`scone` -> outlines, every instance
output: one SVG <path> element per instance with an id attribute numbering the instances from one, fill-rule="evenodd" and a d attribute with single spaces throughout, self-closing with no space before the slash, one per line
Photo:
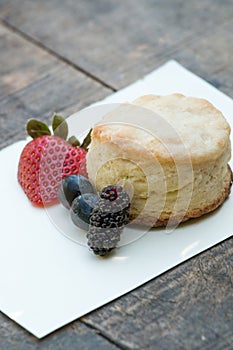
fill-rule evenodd
<path id="1" fill-rule="evenodd" d="M 99 190 L 108 185 L 123 183 L 131 190 L 132 198 L 130 216 L 133 221 L 153 227 L 178 224 L 191 218 L 195 218 L 214 210 L 222 204 L 229 195 L 231 184 L 231 171 L 228 163 L 231 156 L 230 133 L 230 127 L 221 112 L 206 100 L 189 97 L 178 94 L 174 94 L 166 96 L 159 96 L 149 95 L 141 97 L 130 103 L 120 105 L 107 114 L 100 123 L 94 126 L 91 137 L 91 143 L 87 157 L 87 169 L 89 178 Z"/>

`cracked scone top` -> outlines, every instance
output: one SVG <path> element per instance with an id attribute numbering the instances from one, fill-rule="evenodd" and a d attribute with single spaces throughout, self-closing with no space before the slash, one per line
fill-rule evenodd
<path id="1" fill-rule="evenodd" d="M 133 194 L 130 217 L 137 222 L 155 227 L 169 224 L 175 224 L 211 212 L 224 202 L 230 193 L 231 179 L 231 171 L 228 165 L 231 156 L 230 135 L 230 127 L 220 111 L 206 100 L 189 97 L 178 94 L 174 94 L 166 96 L 149 95 L 143 96 L 128 104 L 122 104 L 109 113 L 93 128 L 91 145 L 87 157 L 87 169 L 89 177 L 99 190 L 108 185 L 125 182 Z"/>

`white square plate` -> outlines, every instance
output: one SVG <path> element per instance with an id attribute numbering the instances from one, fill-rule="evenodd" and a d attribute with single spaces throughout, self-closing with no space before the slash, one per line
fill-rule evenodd
<path id="1" fill-rule="evenodd" d="M 232 211 L 233 197 L 229 198 L 220 209 L 213 213 L 200 219 L 180 226 L 171 234 L 166 234 L 163 229 L 148 233 L 134 243 L 123 246 L 107 259 L 102 259 L 95 256 L 85 247 L 77 244 L 70 240 L 60 233 L 50 218 L 47 211 L 33 207 L 29 202 L 18 184 L 16 179 L 18 159 L 25 142 L 21 141 L 0 151 L 0 162 L 5 171 L 0 172 L 0 188 L 1 198 L 0 205 L 1 219 L 0 242 L 1 251 L 0 260 L 0 310 L 40 339 L 42 337 L 70 322 L 139 286 L 169 269 L 232 235 Z M 175 62 L 170 61 L 141 80 L 127 87 L 107 98 L 100 103 L 119 103 L 132 100 L 140 95 L 149 94 L 167 94 L 176 92 L 207 99 L 223 112 L 229 123 L 233 126 L 231 115 L 233 110 L 233 101 L 225 95 Z M 59 205 L 51 210 L 62 219 L 66 220 L 66 215 Z M 90 127 L 93 123 L 90 117 L 88 121 Z"/>

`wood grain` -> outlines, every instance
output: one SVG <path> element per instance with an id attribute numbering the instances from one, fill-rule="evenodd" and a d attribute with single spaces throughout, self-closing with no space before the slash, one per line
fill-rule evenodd
<path id="1" fill-rule="evenodd" d="M 76 111 L 112 93 L 112 91 L 104 87 L 73 68 L 50 55 L 46 52 L 25 40 L 16 34 L 11 32 L 5 27 L 0 25 L 0 47 L 1 51 L 0 60 L 0 72 L 1 76 L 0 85 L 0 146 L 1 148 L 21 138 L 25 138 L 25 124 L 27 119 L 37 117 L 49 122 L 51 117 L 54 112 L 63 112 L 66 117 L 67 109 L 71 113 Z"/>
<path id="2" fill-rule="evenodd" d="M 232 64 L 233 49 L 232 38 L 233 23 L 232 19 L 233 11 L 232 0 L 205 0 L 201 1 L 163 0 L 150 0 L 143 2 L 136 0 L 78 0 L 68 0 L 64 2 L 60 0 L 0 0 L 0 148 L 25 136 L 24 125 L 27 118 L 41 116 L 47 121 L 55 110 L 68 115 L 89 104 L 138 79 L 169 59 L 176 59 L 195 73 L 203 77 L 221 90 L 233 97 Z M 187 349 L 219 350 L 232 349 L 233 339 L 233 242 L 231 238 L 155 279 L 141 287 L 58 331 L 40 342 L 3 315 L 0 315 L 0 350 L 57 349 L 124 349 L 174 350 Z"/>
<path id="3" fill-rule="evenodd" d="M 95 330 L 77 321 L 75 325 L 70 325 L 65 327 L 58 332 L 52 334 L 45 338 L 46 339 L 38 340 L 26 331 L 4 316 L 5 315 L 0 314 L 0 350 L 32 350 L 36 349 L 45 350 L 49 350 L 53 349 L 60 350 L 69 349 L 82 350 L 89 350 L 93 349 L 98 350 L 117 350 L 119 347 L 103 337 Z"/>
<path id="4" fill-rule="evenodd" d="M 128 0 L 98 0 L 94 1 L 78 0 L 80 1 L 70 0 L 64 2 L 60 0 L 42 0 L 38 1 L 22 0 L 6 0 L 1 5 L 2 13 L 1 18 L 32 38 L 32 39 L 57 53 L 61 56 L 114 87 L 118 89 L 140 78 L 164 62 L 164 58 L 171 57 L 177 53 L 195 45 L 209 33 L 215 33 L 222 24 L 227 21 L 232 21 L 233 11 L 232 1 L 228 0 L 219 1 L 215 0 L 189 1 L 175 0 L 171 1 L 155 0 L 142 1 Z M 220 43 L 212 40 L 209 44 L 212 48 Z M 199 49 L 197 54 L 201 57 L 204 50 Z M 188 68 L 191 63 L 189 58 L 185 62 Z M 207 72 L 211 72 L 208 64 L 206 64 Z M 204 51 L 208 54 L 208 46 Z M 230 39 L 231 30 L 228 37 Z"/>
<path id="5" fill-rule="evenodd" d="M 197 40 L 190 45 L 188 45 L 181 50 L 174 53 L 172 57 L 177 60 L 193 72 L 200 76 L 225 93 L 232 97 L 233 97 L 233 62 L 232 58 L 233 46 L 232 36 L 233 26 L 233 20 L 230 21 L 217 28 L 213 31 L 207 33 L 202 37 Z M 170 59 L 170 56 L 166 57 Z"/>
<path id="6" fill-rule="evenodd" d="M 233 285 L 233 250 L 232 239 L 230 239 L 175 268 L 114 302 L 83 318 L 82 321 L 97 328 L 101 332 L 124 348 L 131 349 L 159 349 L 163 350 L 172 349 L 232 349 L 233 339 L 233 299 L 232 295 Z"/>
<path id="7" fill-rule="evenodd" d="M 45 51 L 32 44 L 3 26 L 0 25 L 0 106 L 0 148 L 25 137 L 25 122 L 30 117 L 40 117 L 48 121 L 54 111 L 63 111 L 66 116 L 68 111 L 74 112 L 87 105 L 102 98 L 112 92 L 96 82 L 50 55 Z M 42 349 L 94 349 L 115 350 L 119 348 L 94 330 L 78 321 L 75 326 L 69 326 L 41 341 L 32 336 L 4 315 L 0 313 L 0 350 L 19 350 Z"/>

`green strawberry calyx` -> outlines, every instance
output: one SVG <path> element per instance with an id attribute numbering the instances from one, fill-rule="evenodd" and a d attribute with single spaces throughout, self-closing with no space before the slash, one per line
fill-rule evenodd
<path id="1" fill-rule="evenodd" d="M 73 136 L 69 137 L 67 141 L 68 133 L 68 125 L 66 121 L 62 116 L 55 113 L 52 120 L 52 127 L 53 135 L 61 138 L 65 140 L 74 147 L 79 147 L 87 151 L 91 141 L 91 133 L 92 129 L 91 128 L 87 135 L 83 141 L 81 145 L 79 141 L 75 136 Z M 32 137 L 33 139 L 37 138 L 41 136 L 52 135 L 52 134 L 47 124 L 36 119 L 30 119 L 27 123 L 26 128 L 28 135 Z"/>

